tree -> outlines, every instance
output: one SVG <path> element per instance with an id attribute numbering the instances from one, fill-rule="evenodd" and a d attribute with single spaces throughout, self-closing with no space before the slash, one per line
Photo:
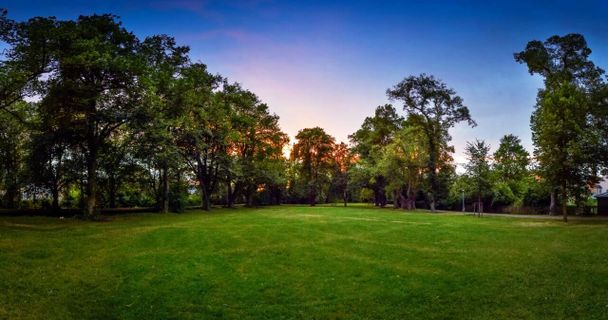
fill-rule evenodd
<path id="1" fill-rule="evenodd" d="M 261 102 L 255 94 L 247 90 L 242 89 L 237 83 L 233 85 L 226 85 L 223 91 L 219 93 L 219 100 L 226 104 L 231 113 L 231 128 L 230 155 L 232 156 L 231 167 L 227 169 L 227 206 L 231 207 L 235 198 L 239 193 L 243 193 L 247 205 L 252 206 L 254 201 L 254 196 L 260 186 L 271 189 L 276 194 L 281 178 L 275 173 L 268 170 L 272 168 L 279 169 L 284 159 L 282 150 L 289 140 L 287 135 L 281 131 L 278 122 L 279 118 L 275 114 L 271 114 L 267 105 Z"/>
<path id="2" fill-rule="evenodd" d="M 307 187 L 309 204 L 312 206 L 316 205 L 317 197 L 324 186 L 329 183 L 330 176 L 333 161 L 332 157 L 334 148 L 335 141 L 333 137 L 329 135 L 320 127 L 308 128 L 300 130 L 296 136 L 297 142 L 294 144 L 291 155 L 291 159 L 301 164 L 300 170 L 301 176 Z"/>
<path id="3" fill-rule="evenodd" d="M 519 180 L 526 176 L 528 171 L 528 167 L 530 163 L 529 154 L 521 144 L 521 140 L 516 136 L 510 134 L 503 136 L 500 140 L 499 146 L 493 155 L 495 163 L 494 167 L 501 179 L 510 182 L 514 182 Z"/>
<path id="4" fill-rule="evenodd" d="M 349 171 L 351 166 L 355 160 L 348 146 L 343 141 L 339 144 L 335 145 L 332 156 L 334 164 L 334 168 L 332 176 L 332 189 L 341 196 L 345 207 L 347 206 L 348 199 L 349 177 Z"/>
<path id="5" fill-rule="evenodd" d="M 179 154 L 176 146 L 173 132 L 178 123 L 178 118 L 183 112 L 178 102 L 180 93 L 177 89 L 178 77 L 189 61 L 188 56 L 189 48 L 184 46 L 178 46 L 174 38 L 164 35 L 148 37 L 142 42 L 141 55 L 145 61 L 145 70 L 142 78 L 145 88 L 141 121 L 131 124 L 138 139 L 138 155 L 152 166 L 151 170 L 159 171 L 158 177 L 160 188 L 156 191 L 157 207 L 163 213 L 168 213 L 170 205 L 170 170 L 176 171 L 179 166 Z"/>
<path id="6" fill-rule="evenodd" d="M 490 151 L 490 146 L 482 140 L 476 140 L 474 143 L 468 142 L 465 151 L 469 162 L 466 165 L 467 174 L 474 187 L 474 192 L 477 198 L 477 207 L 480 215 L 483 211 L 483 204 L 482 200 L 484 196 L 492 187 L 492 181 L 489 161 Z"/>
<path id="7" fill-rule="evenodd" d="M 40 85 L 42 76 L 52 71 L 52 56 L 56 47 L 55 39 L 58 23 L 55 18 L 48 18 L 36 17 L 23 22 L 16 22 L 7 18 L 7 11 L 0 8 L 0 41 L 6 44 L 7 48 L 3 53 L 3 59 L 0 63 L 0 112 L 5 112 L 22 121 L 19 114 L 11 111 L 11 106 L 26 98 L 35 97 L 43 89 Z"/>
<path id="8" fill-rule="evenodd" d="M 105 189 L 105 193 L 99 192 L 105 196 L 105 205 L 110 208 L 116 208 L 118 195 L 122 185 L 126 183 L 138 171 L 134 150 L 136 144 L 131 138 L 130 132 L 126 130 L 118 130 L 113 133 L 100 148 L 99 169 L 99 183 L 102 190 Z"/>
<path id="9" fill-rule="evenodd" d="M 0 190 L 3 190 L 3 203 L 5 207 L 12 208 L 16 208 L 21 198 L 21 193 L 24 182 L 24 166 L 27 150 L 26 146 L 29 140 L 29 132 L 22 122 L 12 115 L 7 113 L 0 113 Z M 27 116 L 27 110 L 29 106 L 26 102 L 21 101 L 16 103 L 12 107 L 14 114 L 24 120 Z"/>
<path id="10" fill-rule="evenodd" d="M 0 10 L 0 39 L 5 49 L 0 57 L 0 135 L 5 138 L 0 143 L 0 193 L 4 197 L 2 205 L 16 206 L 21 197 L 19 193 L 27 188 L 48 191 L 55 210 L 60 208 L 60 194 L 78 198 L 87 218 L 95 218 L 100 205 L 152 205 L 155 199 L 160 211 L 167 212 L 171 204 L 183 209 L 191 182 L 196 181 L 200 190 L 202 207 L 208 210 L 219 186 L 227 185 L 227 201 L 230 206 L 238 197 L 251 206 L 262 197 L 268 197 L 271 203 L 278 203 L 285 188 L 287 163 L 282 151 L 288 140 L 287 135 L 279 129 L 279 119 L 254 93 L 209 72 L 204 64 L 190 62 L 187 47 L 178 45 L 172 37 L 164 35 L 149 36 L 142 41 L 123 27 L 114 15 L 81 16 L 74 20 L 37 17 L 19 23 L 9 19 L 6 10 Z"/>
<path id="11" fill-rule="evenodd" d="M 371 188 L 374 192 L 374 202 L 376 206 L 382 207 L 386 205 L 387 199 L 385 190 L 386 184 L 386 176 L 378 172 L 377 167 L 377 163 L 381 157 L 382 150 L 392 142 L 396 133 L 402 128 L 404 120 L 392 105 L 388 104 L 382 106 L 378 106 L 373 117 L 366 117 L 360 129 L 348 137 L 353 145 L 352 149 L 357 155 L 360 160 L 357 166 L 357 172 L 360 173 L 359 178 L 364 180 L 361 186 Z"/>
<path id="12" fill-rule="evenodd" d="M 229 106 L 219 102 L 221 97 L 214 92 L 220 84 L 222 79 L 209 73 L 205 65 L 197 63 L 190 65 L 182 70 L 181 76 L 177 85 L 177 90 L 180 94 L 176 101 L 183 110 L 175 129 L 176 141 L 180 153 L 198 182 L 201 196 L 201 208 L 208 211 L 211 207 L 211 195 L 217 188 L 222 172 L 228 165 L 229 158 L 227 152 L 229 145 L 229 136 L 231 128 Z"/>
<path id="13" fill-rule="evenodd" d="M 428 159 L 426 140 L 420 128 L 408 121 L 401 130 L 398 131 L 394 139 L 383 151 L 382 158 L 379 163 L 380 170 L 387 178 L 388 182 L 387 189 L 393 192 L 394 207 L 411 210 L 416 208 L 416 198 L 417 192 L 422 184 L 423 177 Z"/>
<path id="14" fill-rule="evenodd" d="M 521 144 L 521 139 L 511 134 L 509 134 L 502 137 L 498 148 L 493 155 L 494 161 L 493 167 L 496 177 L 496 187 L 501 186 L 500 190 L 496 190 L 493 202 L 511 203 L 515 201 L 521 203 L 530 175 L 528 168 L 530 164 L 529 154 Z"/>
<path id="15" fill-rule="evenodd" d="M 596 66 L 588 59 L 591 52 L 583 36 L 578 34 L 569 34 L 563 37 L 553 36 L 545 41 L 530 41 L 524 51 L 514 54 L 515 61 L 527 65 L 530 74 L 538 74 L 544 78 L 544 88 L 539 90 L 536 107 L 531 118 L 535 157 L 539 164 L 542 177 L 554 190 L 559 188 L 562 216 L 567 221 L 567 203 L 570 198 L 578 199 L 588 192 L 588 186 L 596 183 L 599 169 L 606 166 L 603 155 L 606 150 L 606 139 L 599 124 L 605 115 L 600 114 L 596 104 L 592 103 L 594 95 L 605 87 L 602 77 L 604 71 Z"/>
<path id="16" fill-rule="evenodd" d="M 463 99 L 457 95 L 455 91 L 447 87 L 445 83 L 431 76 L 423 74 L 408 77 L 387 91 L 388 97 L 392 100 L 398 100 L 403 102 L 403 108 L 422 129 L 427 140 L 428 156 L 427 170 L 429 174 L 429 184 L 430 210 L 435 212 L 436 196 L 439 188 L 438 173 L 441 153 L 449 152 L 451 148 L 448 144 L 451 139 L 449 129 L 458 123 L 464 121 L 473 126 L 477 125 L 472 119 L 468 108 L 464 106 Z"/>
<path id="17" fill-rule="evenodd" d="M 141 73 L 141 63 L 138 55 L 139 41 L 133 34 L 124 29 L 113 15 L 95 15 L 91 16 L 81 16 L 75 21 L 62 21 L 58 22 L 52 57 L 52 71 L 43 83 L 48 93 L 41 99 L 43 117 L 53 117 L 59 126 L 72 129 L 74 141 L 78 143 L 85 157 L 86 169 L 86 204 L 85 213 L 87 217 L 92 218 L 96 216 L 98 185 L 97 176 L 100 148 L 115 131 L 136 116 L 138 111 L 140 92 L 138 77 Z"/>
<path id="18" fill-rule="evenodd" d="M 39 185 L 51 192 L 51 209 L 57 213 L 60 209 L 59 197 L 64 188 L 71 182 L 74 175 L 72 171 L 76 169 L 70 165 L 73 160 L 70 145 L 69 137 L 64 135 L 65 131 L 58 129 L 50 130 L 42 124 L 42 130 L 34 133 L 32 136 L 28 158 L 28 172 L 30 180 L 34 185 Z"/>

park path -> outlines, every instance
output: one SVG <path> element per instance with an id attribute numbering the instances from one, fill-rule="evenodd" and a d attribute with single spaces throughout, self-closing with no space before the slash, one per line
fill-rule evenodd
<path id="1" fill-rule="evenodd" d="M 552 216 L 548 215 L 540 215 L 518 214 L 496 213 L 483 213 L 483 216 L 494 217 L 504 217 L 515 218 L 534 219 L 557 220 L 561 220 L 564 218 L 560 215 L 556 215 Z M 568 220 L 585 221 L 604 221 L 608 222 L 608 216 L 568 216 Z M 475 214 L 471 212 L 447 211 L 442 211 L 438 214 L 461 215 L 469 215 L 473 216 Z"/>

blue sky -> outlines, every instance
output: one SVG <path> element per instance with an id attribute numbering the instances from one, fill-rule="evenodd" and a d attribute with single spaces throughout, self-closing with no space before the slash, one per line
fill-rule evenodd
<path id="1" fill-rule="evenodd" d="M 435 75 L 457 91 L 479 125 L 475 128 L 458 126 L 452 130 L 457 162 L 463 162 L 463 146 L 475 138 L 486 139 L 495 149 L 501 136 L 510 132 L 520 136 L 525 146 L 532 151 L 529 119 L 541 80 L 528 74 L 526 67 L 513 62 L 513 53 L 522 50 L 528 41 L 536 39 L 543 40 L 554 34 L 583 33 L 593 51 L 592 58 L 597 65 L 608 69 L 608 1 L 385 1 L 231 1 L 165 0 L 151 1 L 109 0 L 87 1 L 30 1 L 4 0 L 0 6 L 8 9 L 10 17 L 20 20 L 35 16 L 55 16 L 59 18 L 76 18 L 79 14 L 110 13 L 118 15 L 128 29 L 142 37 L 153 34 L 170 34 L 182 44 L 190 45 L 192 58 L 206 63 L 212 72 L 221 74 L 255 92 L 281 117 L 281 126 L 292 137 L 303 127 L 320 126 L 339 140 L 346 141 L 349 134 L 357 130 L 365 117 L 372 114 L 376 106 L 388 102 L 385 91 L 405 77 L 422 73 Z"/>

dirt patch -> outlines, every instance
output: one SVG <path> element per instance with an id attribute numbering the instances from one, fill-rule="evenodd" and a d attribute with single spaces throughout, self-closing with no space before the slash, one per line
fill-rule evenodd
<path id="1" fill-rule="evenodd" d="M 556 225 L 553 222 L 549 221 L 535 221 L 533 222 L 522 222 L 518 223 L 519 226 L 530 227 L 544 227 Z"/>

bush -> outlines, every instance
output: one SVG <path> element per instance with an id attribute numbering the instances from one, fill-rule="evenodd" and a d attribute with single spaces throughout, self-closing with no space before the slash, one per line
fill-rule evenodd
<path id="1" fill-rule="evenodd" d="M 169 189 L 169 207 L 171 211 L 176 212 L 182 212 L 189 206 L 200 204 L 200 197 L 196 194 L 189 194 L 186 186 L 182 184 L 171 184 Z"/>
<path id="2" fill-rule="evenodd" d="M 366 188 L 361 188 L 360 192 L 359 193 L 359 199 L 361 202 L 365 202 L 369 203 L 373 202 L 374 198 L 374 193 L 372 189 Z"/>

